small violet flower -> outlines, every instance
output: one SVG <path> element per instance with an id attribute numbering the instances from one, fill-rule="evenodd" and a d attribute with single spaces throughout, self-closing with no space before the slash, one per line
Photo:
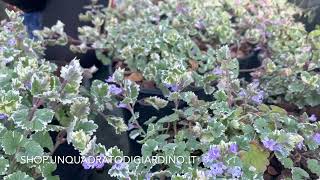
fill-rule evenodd
<path id="1" fill-rule="evenodd" d="M 243 90 L 242 90 L 238 93 L 238 97 L 239 96 L 243 98 L 247 96 L 247 93 Z"/>
<path id="2" fill-rule="evenodd" d="M 128 165 L 125 163 L 121 161 L 116 161 L 115 163 L 111 168 L 112 170 L 116 170 L 120 171 L 127 168 Z"/>
<path id="3" fill-rule="evenodd" d="M 317 116 L 316 118 L 315 114 L 313 114 L 308 118 L 310 122 L 316 122 L 317 120 Z"/>
<path id="4" fill-rule="evenodd" d="M 105 156 L 102 154 L 101 153 L 98 157 L 98 159 L 97 157 L 94 164 L 95 166 L 95 168 L 100 169 L 102 169 L 104 167 L 105 163 L 104 162 Z"/>
<path id="5" fill-rule="evenodd" d="M 165 83 L 165 86 L 173 92 L 176 92 L 180 90 L 180 88 L 178 84 L 169 84 Z"/>
<path id="6" fill-rule="evenodd" d="M 198 29 L 200 30 L 204 30 L 205 29 L 205 25 L 203 21 L 201 20 L 197 20 L 199 21 L 196 21 L 194 26 Z"/>
<path id="7" fill-rule="evenodd" d="M 114 95 L 119 95 L 123 93 L 123 90 L 115 85 L 114 84 L 110 84 L 112 85 L 109 85 L 109 92 Z"/>
<path id="8" fill-rule="evenodd" d="M 4 120 L 8 119 L 8 115 L 3 113 L 0 113 L 0 120 Z"/>
<path id="9" fill-rule="evenodd" d="M 211 72 L 215 75 L 221 75 L 225 72 L 223 70 L 219 68 L 216 68 Z"/>
<path id="10" fill-rule="evenodd" d="M 119 108 L 123 108 L 128 109 L 128 105 L 123 103 L 120 103 L 116 106 Z"/>
<path id="11" fill-rule="evenodd" d="M 237 166 L 233 167 L 230 167 L 227 171 L 228 173 L 232 175 L 233 178 L 238 179 L 242 176 L 243 172 L 242 173 L 241 167 Z"/>
<path id="12" fill-rule="evenodd" d="M 13 38 L 9 39 L 7 42 L 8 46 L 12 47 L 16 45 L 16 40 Z"/>
<path id="13" fill-rule="evenodd" d="M 300 142 L 295 146 L 300 150 L 302 150 L 304 145 L 302 140 L 301 142 Z"/>
<path id="14" fill-rule="evenodd" d="M 208 174 L 211 178 L 212 177 L 219 175 L 222 175 L 224 171 L 226 168 L 226 166 L 221 162 L 217 162 L 219 163 L 215 163 L 210 166 L 210 171 L 209 169 Z"/>
<path id="15" fill-rule="evenodd" d="M 313 140 L 319 145 L 320 145 L 320 133 L 317 133 L 313 136 Z"/>
<path id="16" fill-rule="evenodd" d="M 216 147 L 212 147 L 212 149 L 211 147 L 207 153 L 210 159 L 215 160 L 219 158 L 221 156 L 220 149 Z"/>
<path id="17" fill-rule="evenodd" d="M 260 90 L 262 91 L 257 92 L 259 93 L 251 97 L 251 100 L 256 103 L 259 104 L 261 104 L 263 102 L 264 96 L 264 91 Z"/>
<path id="18" fill-rule="evenodd" d="M 113 76 L 109 76 L 105 81 L 108 83 L 110 83 L 114 82 L 114 80 Z"/>
<path id="19" fill-rule="evenodd" d="M 238 151 L 238 145 L 234 143 L 230 145 L 229 150 L 230 152 L 236 154 Z"/>
<path id="20" fill-rule="evenodd" d="M 90 156 L 87 157 L 86 156 L 82 164 L 82 166 L 83 166 L 85 170 L 92 169 L 96 168 L 95 167 L 95 161 L 94 157 Z"/>
<path id="21" fill-rule="evenodd" d="M 265 138 L 266 139 L 262 140 L 262 142 L 265 148 L 270 149 L 268 150 L 274 151 L 276 149 L 277 143 L 277 142 L 271 139 Z"/>

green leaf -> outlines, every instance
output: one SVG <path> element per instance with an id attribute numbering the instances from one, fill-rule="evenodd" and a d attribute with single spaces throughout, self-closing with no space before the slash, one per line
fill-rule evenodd
<path id="1" fill-rule="evenodd" d="M 204 129 L 201 136 L 201 142 L 205 142 L 208 143 L 214 141 L 216 139 L 220 138 L 224 133 L 226 129 L 226 128 L 221 122 L 215 121 L 211 121 L 213 122 L 209 122 L 207 129 Z"/>
<path id="2" fill-rule="evenodd" d="M 291 171 L 292 175 L 292 179 L 295 180 L 302 180 L 307 179 L 309 178 L 309 174 L 304 170 L 298 167 L 293 167 Z"/>
<path id="3" fill-rule="evenodd" d="M 72 133 L 72 142 L 74 147 L 79 150 L 82 151 L 86 148 L 88 143 L 89 143 L 90 139 L 90 136 L 86 134 L 83 130 L 78 130 L 80 131 L 76 131 Z"/>
<path id="4" fill-rule="evenodd" d="M 21 101 L 22 97 L 20 95 L 18 91 L 12 90 L 7 91 L 1 90 L 0 91 L 0 113 L 8 114 L 12 114 L 12 112 L 16 110 Z"/>
<path id="5" fill-rule="evenodd" d="M 126 104 L 134 104 L 137 100 L 139 93 L 140 89 L 139 85 L 132 81 L 126 79 L 124 82 L 124 89 L 126 93 L 126 96 L 124 100 L 122 101 Z"/>
<path id="6" fill-rule="evenodd" d="M 94 121 L 92 120 L 88 120 L 90 121 L 78 121 L 75 127 L 75 130 L 83 130 L 86 134 L 90 134 L 91 136 L 95 131 L 96 133 L 96 129 L 98 129 L 98 125 L 94 123 Z"/>
<path id="7" fill-rule="evenodd" d="M 157 122 L 159 123 L 163 123 L 174 122 L 178 120 L 179 120 L 179 115 L 175 113 L 173 114 L 172 114 L 168 116 L 166 116 L 162 118 Z"/>
<path id="8" fill-rule="evenodd" d="M 145 157 L 152 156 L 153 151 L 157 150 L 158 148 L 158 142 L 152 139 L 150 139 L 146 141 L 143 145 L 141 151 L 142 151 L 142 155 Z"/>
<path id="9" fill-rule="evenodd" d="M 48 148 L 49 150 L 53 149 L 53 143 L 51 137 L 47 131 L 40 131 L 42 132 L 37 132 L 34 134 L 32 134 L 31 139 L 38 143 L 44 148 Z"/>
<path id="10" fill-rule="evenodd" d="M 18 152 L 15 155 L 18 162 L 20 162 L 25 161 L 21 158 L 30 157 L 38 157 L 43 155 L 43 149 L 40 145 L 40 144 L 32 140 L 30 140 L 28 139 L 22 148 L 20 148 Z"/>
<path id="11" fill-rule="evenodd" d="M 74 116 L 81 120 L 87 120 L 87 116 L 88 116 L 90 112 L 90 108 L 89 99 L 84 97 L 80 97 L 73 99 L 73 103 L 70 108 L 70 113 Z"/>
<path id="12" fill-rule="evenodd" d="M 319 162 L 315 159 L 309 159 L 307 160 L 308 170 L 309 168 L 311 172 L 317 174 L 319 177 L 320 175 L 320 166 Z"/>
<path id="13" fill-rule="evenodd" d="M 156 109 L 158 110 L 167 106 L 168 102 L 168 101 L 165 100 L 155 96 L 151 97 L 149 97 L 144 99 L 144 102 L 151 105 Z"/>
<path id="14" fill-rule="evenodd" d="M 4 180 L 35 180 L 24 172 L 18 171 L 16 172 L 15 172 L 12 174 L 8 175 L 4 177 Z"/>
<path id="15" fill-rule="evenodd" d="M 226 93 L 222 90 L 220 90 L 214 93 L 215 100 L 216 99 L 218 101 L 227 101 L 228 97 Z"/>
<path id="16" fill-rule="evenodd" d="M 9 161 L 2 156 L 0 156 L 0 175 L 5 175 L 9 166 Z"/>
<path id="17" fill-rule="evenodd" d="M 14 131 L 7 131 L 4 135 L 2 141 L 2 146 L 6 154 L 10 155 L 14 155 L 18 150 L 26 144 L 26 140 L 22 134 L 18 132 Z"/>
<path id="18" fill-rule="evenodd" d="M 294 166 L 293 161 L 289 158 L 278 158 L 278 159 L 285 168 L 292 168 Z"/>
<path id="19" fill-rule="evenodd" d="M 294 81 L 293 83 L 289 84 L 288 89 L 290 92 L 297 93 L 302 92 L 304 90 L 305 86 L 304 84 L 298 81 Z"/>
<path id="20" fill-rule="evenodd" d="M 197 102 L 195 101 L 199 99 L 198 98 L 195 94 L 194 92 L 189 91 L 187 92 L 182 92 L 181 95 L 181 99 L 189 104 L 193 103 L 191 102 Z"/>
<path id="21" fill-rule="evenodd" d="M 109 115 L 106 119 L 109 124 L 115 128 L 117 134 L 121 134 L 123 132 L 127 131 L 128 128 L 124 121 L 122 117 L 110 116 Z"/>
<path id="22" fill-rule="evenodd" d="M 94 51 L 96 52 L 96 56 L 104 65 L 108 65 L 111 64 L 112 60 L 110 58 L 103 54 L 104 53 L 98 50 Z"/>
<path id="23" fill-rule="evenodd" d="M 264 134 L 271 133 L 271 130 L 270 125 L 266 119 L 262 118 L 258 118 L 254 123 L 253 125 L 257 133 Z"/>
<path id="24" fill-rule="evenodd" d="M 109 92 L 108 89 L 109 89 L 108 84 L 105 83 L 99 80 L 94 80 L 91 86 L 91 94 L 93 98 L 95 104 L 99 111 L 104 111 L 105 107 L 105 103 L 109 101 L 111 97 Z"/>
<path id="25" fill-rule="evenodd" d="M 22 129 L 34 131 L 41 131 L 45 129 L 49 122 L 50 123 L 52 121 L 54 114 L 53 110 L 44 108 L 46 109 L 37 109 L 34 114 L 32 118 L 33 119 L 30 119 L 29 114 L 29 109 L 22 109 L 15 112 L 12 116 L 12 118 L 17 126 L 22 128 Z"/>
<path id="26" fill-rule="evenodd" d="M 49 177 L 47 178 L 51 179 L 58 178 L 53 176 L 52 177 L 52 173 L 56 170 L 57 166 L 56 164 L 47 162 L 45 163 L 43 163 L 39 165 L 39 168 L 41 173 L 43 177 Z"/>
<path id="27" fill-rule="evenodd" d="M 263 173 L 266 169 L 269 164 L 269 159 L 268 161 L 269 154 L 270 153 L 266 151 L 258 145 L 256 144 L 252 144 L 250 145 L 250 149 L 249 151 L 241 152 L 241 156 L 240 157 L 244 164 L 247 168 L 254 167 L 258 173 Z"/>

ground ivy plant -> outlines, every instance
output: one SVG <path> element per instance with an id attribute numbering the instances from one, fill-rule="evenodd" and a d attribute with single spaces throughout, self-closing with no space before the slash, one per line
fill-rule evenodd
<path id="1" fill-rule="evenodd" d="M 95 143 L 96 137 L 92 135 L 98 127 L 91 115 L 99 113 L 104 116 L 103 107 L 97 107 L 96 111 L 92 112 L 94 104 L 90 104 L 96 100 L 103 101 L 100 96 L 104 97 L 105 102 L 109 101 L 106 94 L 102 94 L 104 85 L 96 84 L 96 89 L 92 86 L 92 95 L 89 96 L 81 90 L 84 69 L 80 65 L 79 61 L 75 59 L 71 61 L 68 65 L 61 67 L 59 71 L 56 65 L 41 58 L 44 49 L 40 41 L 29 39 L 20 14 L 15 12 L 7 11 L 10 20 L 1 21 L 0 34 L 1 49 L 0 52 L 1 66 L 0 91 L 1 96 L 0 105 L 0 132 L 1 136 L 0 141 L 0 173 L 1 179 L 10 180 L 15 180 L 36 179 L 41 177 L 52 180 L 60 178 L 57 176 L 53 176 L 52 173 L 56 168 L 56 164 L 51 161 L 39 161 L 42 163 L 36 163 L 36 161 L 26 161 L 26 158 L 45 157 L 51 158 L 61 143 L 72 143 L 75 149 L 79 151 L 82 156 L 97 156 L 101 153 L 106 153 L 104 146 Z M 127 127 L 123 122 L 115 117 L 110 117 L 110 123 L 116 127 L 119 127 L 119 131 L 125 131 Z M 54 139 L 49 135 L 54 132 L 58 132 L 58 136 Z M 87 163 L 84 161 L 84 167 Z"/>
<path id="2" fill-rule="evenodd" d="M 293 15 L 300 10 L 286 1 L 258 0 L 179 1 L 175 0 L 152 1 L 148 0 L 129 0 L 117 6 L 105 8 L 93 1 L 87 8 L 86 13 L 79 15 L 80 19 L 93 24 L 79 27 L 79 38 L 69 37 L 63 30 L 64 24 L 59 21 L 55 26 L 34 32 L 38 40 L 27 39 L 20 15 L 9 11 L 10 21 L 2 21 L 0 39 L 1 45 L 0 50 L 1 66 L 0 91 L 2 95 L 0 101 L 1 137 L 0 172 L 4 179 L 29 179 L 41 177 L 48 179 L 59 179 L 50 174 L 55 168 L 55 164 L 23 164 L 21 157 L 51 155 L 61 142 L 71 143 L 85 159 L 94 156 L 108 159 L 105 163 L 83 161 L 84 169 L 101 169 L 106 162 L 113 166 L 107 172 L 113 177 L 120 179 L 217 179 L 264 179 L 268 175 L 277 175 L 284 179 L 317 179 L 320 175 L 319 147 L 320 143 L 320 126 L 317 114 L 308 114 L 304 111 L 291 112 L 278 106 L 279 102 L 287 101 L 294 104 L 300 108 L 319 105 L 319 29 L 307 34 L 302 24 L 295 22 Z M 88 50 L 95 50 L 98 58 L 105 64 L 113 65 L 114 73 L 104 81 L 94 79 L 89 88 L 84 88 L 81 84 L 85 74 L 76 58 L 57 72 L 57 66 L 42 59 L 44 46 L 57 44 L 64 45 L 70 42 L 72 51 L 84 53 Z M 145 163 L 118 161 L 111 158 L 117 156 L 124 157 L 122 150 L 116 147 L 107 149 L 102 145 L 96 143 L 96 138 L 93 134 L 98 127 L 94 122 L 97 115 L 105 118 L 118 134 L 128 131 L 130 137 L 142 144 L 142 158 L 150 158 L 156 156 L 179 156 L 188 159 L 195 157 L 192 161 L 159 163 L 154 161 Z M 168 108 L 173 112 L 163 117 L 153 117 L 144 123 L 140 119 L 140 115 L 136 108 L 138 104 L 153 107 L 155 111 Z M 240 69 L 241 59 L 257 52 L 261 66 L 251 69 Z M 145 87 L 143 81 L 151 81 L 163 96 L 152 96 L 140 99 L 139 95 Z M 111 115 L 110 111 L 116 108 L 121 108 L 132 116 L 128 119 Z M 251 78 L 249 82 L 239 79 L 239 73 L 251 72 Z M 54 144 L 49 134 L 54 130 L 60 134 Z M 211 98 L 204 98 L 197 94 L 198 88 Z M 280 166 L 275 170 L 274 163 Z"/>

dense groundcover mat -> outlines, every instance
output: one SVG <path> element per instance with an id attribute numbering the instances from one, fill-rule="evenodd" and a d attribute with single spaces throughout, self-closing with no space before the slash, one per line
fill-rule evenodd
<path id="1" fill-rule="evenodd" d="M 34 31 L 32 36 L 28 35 L 21 13 L 7 10 L 8 19 L 1 22 L 0 35 L 0 178 L 6 180 L 28 180 L 37 179 L 58 180 L 130 179 L 134 180 L 155 179 L 189 180 L 234 179 L 318 179 L 320 175 L 320 88 L 320 30 L 306 31 L 303 24 L 295 21 L 294 16 L 302 11 L 285 0 L 139 0 L 111 1 L 107 7 L 93 0 L 85 7 L 85 13 L 79 14 L 79 19 L 85 23 L 78 28 L 78 37 L 72 37 L 65 32 L 63 22 L 59 21 L 53 26 Z M 94 52 L 102 65 L 96 74 L 97 68 L 83 68 L 76 57 L 66 65 L 56 64 L 43 58 L 48 46 L 66 46 L 76 53 Z M 119 141 L 118 146 L 111 147 L 108 143 L 123 135 L 128 137 Z M 122 141 L 129 141 L 128 148 L 121 146 Z M 104 127 L 103 123 L 112 127 L 112 131 Z"/>

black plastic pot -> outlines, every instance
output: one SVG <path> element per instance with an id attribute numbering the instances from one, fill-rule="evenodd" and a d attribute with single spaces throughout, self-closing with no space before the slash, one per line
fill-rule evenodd
<path id="1" fill-rule="evenodd" d="M 252 79 L 252 76 L 250 75 L 251 71 L 250 70 L 260 67 L 262 63 L 261 60 L 260 56 L 259 58 L 259 52 L 260 54 L 261 50 L 256 50 L 247 56 L 243 58 L 238 58 L 239 66 L 240 71 L 238 78 L 244 78 L 246 82 L 247 80 L 249 83 Z M 246 71 L 241 72 L 241 70 L 248 70 Z"/>
<path id="2" fill-rule="evenodd" d="M 48 0 L 2 0 L 5 2 L 12 5 L 17 7 L 23 11 L 28 13 L 30 12 L 41 11 L 45 8 L 47 1 Z"/>
<path id="3" fill-rule="evenodd" d="M 167 106 L 166 107 L 159 110 L 157 110 L 151 106 L 146 105 L 138 103 L 134 106 L 135 112 L 139 112 L 139 118 L 138 120 L 140 125 L 146 130 L 147 127 L 142 124 L 151 118 L 151 117 L 155 116 L 160 119 L 161 118 L 171 114 L 175 111 L 172 110 L 175 108 L 175 104 L 173 102 L 169 102 Z M 165 98 L 162 93 L 161 90 L 155 89 L 141 89 L 137 100 L 141 100 L 148 97 L 155 96 L 165 99 Z M 129 137 L 130 156 L 141 156 L 141 152 L 142 144 L 138 144 L 137 140 L 141 140 L 139 138 L 134 140 Z M 189 90 L 194 92 L 198 97 L 200 100 L 204 100 L 208 101 L 213 100 L 213 96 L 211 95 L 206 95 L 203 89 L 199 89 L 191 88 Z M 127 110 L 125 109 L 123 110 L 124 118 L 127 122 L 131 117 L 131 113 Z M 180 103 L 179 101 L 179 108 L 183 108 L 188 106 L 187 105 L 186 103 L 181 101 Z"/>

